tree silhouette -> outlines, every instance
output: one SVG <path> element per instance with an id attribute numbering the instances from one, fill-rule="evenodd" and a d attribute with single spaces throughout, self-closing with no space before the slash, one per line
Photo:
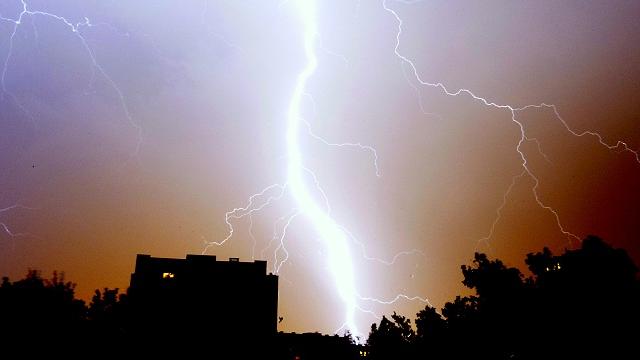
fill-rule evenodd
<path id="1" fill-rule="evenodd" d="M 526 263 L 536 279 L 532 283 L 532 295 L 529 300 L 536 307 L 530 333 L 535 334 L 549 344 L 561 339 L 566 339 L 559 349 L 560 355 L 603 356 L 610 358 L 622 357 L 627 351 L 638 350 L 634 344 L 639 334 L 637 328 L 639 320 L 640 286 L 637 276 L 638 269 L 624 250 L 613 248 L 596 236 L 589 236 L 583 240 L 581 249 L 567 251 L 559 256 L 554 256 L 547 247 L 540 253 L 527 255 Z"/>
<path id="2" fill-rule="evenodd" d="M 444 354 L 445 347 L 443 342 L 446 338 L 447 324 L 444 318 L 437 312 L 436 308 L 427 305 L 424 309 L 419 311 L 416 315 L 415 325 L 416 327 L 416 336 L 415 340 L 417 353 L 426 354 L 440 359 Z"/>
<path id="3" fill-rule="evenodd" d="M 119 294 L 119 288 L 112 289 L 104 288 L 102 292 L 97 288 L 87 311 L 87 317 L 92 333 L 91 343 L 96 344 L 102 343 L 110 344 L 112 348 L 125 345 L 130 328 L 129 320 L 130 316 L 130 308 L 128 302 L 128 298 L 126 294 Z"/>
<path id="4" fill-rule="evenodd" d="M 595 358 L 618 359 L 637 357 L 640 319 L 640 283 L 637 267 L 624 250 L 614 248 L 594 235 L 583 239 L 581 247 L 555 255 L 548 248 L 527 255 L 525 260 L 529 273 L 527 277 L 518 269 L 480 253 L 475 253 L 471 264 L 461 266 L 464 285 L 474 291 L 474 295 L 457 297 L 444 305 L 440 311 L 429 305 L 416 314 L 415 331 L 410 319 L 395 313 L 372 325 L 366 348 L 359 349 L 373 359 L 532 359 L 563 358 Z M 147 357 L 154 355 L 162 356 L 168 347 L 164 337 L 144 332 L 162 319 L 155 319 L 140 328 L 135 326 L 140 319 L 127 294 L 121 294 L 118 289 L 96 290 L 89 306 L 75 297 L 75 284 L 65 281 L 63 273 L 53 272 L 51 278 L 45 279 L 36 270 L 29 270 L 25 278 L 14 282 L 5 277 L 0 284 L 0 336 L 6 355 L 11 351 L 18 351 L 22 357 L 68 357 L 73 353 L 86 353 L 99 349 L 102 356 L 114 356 L 126 350 L 133 350 L 127 354 Z M 342 337 L 317 334 L 282 334 L 268 338 L 246 337 L 240 321 L 232 325 L 232 330 L 200 328 L 184 329 L 193 324 L 187 318 L 166 337 L 173 349 L 186 350 L 180 336 L 188 340 L 194 331 L 201 331 L 204 339 L 211 334 L 229 331 L 241 342 L 227 344 L 229 349 L 249 348 L 249 353 L 267 358 L 354 359 L 360 354 L 349 332 Z M 200 348 L 193 348 L 194 354 L 199 354 Z M 264 346 L 256 346 L 262 340 Z"/>
<path id="5" fill-rule="evenodd" d="M 411 326 L 411 321 L 403 316 L 399 315 L 394 312 L 390 320 L 385 316 L 383 316 L 379 326 L 374 323 L 371 327 L 371 331 L 367 343 L 370 347 L 376 349 L 372 354 L 372 358 L 377 359 L 385 359 L 391 356 L 405 357 L 411 353 L 413 340 L 415 336 L 414 331 Z"/>
<path id="6" fill-rule="evenodd" d="M 489 260 L 486 254 L 475 253 L 473 266 L 462 265 L 461 267 L 464 278 L 462 282 L 465 286 L 476 290 L 477 295 L 484 300 L 498 300 L 507 297 L 516 296 L 523 288 L 523 276 L 519 270 L 515 268 L 508 268 L 499 260 Z"/>
<path id="7" fill-rule="evenodd" d="M 457 297 L 444 305 L 439 315 L 433 307 L 427 306 L 416 315 L 416 336 L 408 339 L 416 357 L 498 359 L 584 358 L 597 357 L 611 359 L 628 358 L 629 354 L 638 354 L 637 340 L 640 334 L 637 327 L 640 323 L 640 282 L 638 278 L 638 269 L 624 250 L 613 248 L 594 235 L 584 239 L 579 249 L 565 251 L 562 255 L 556 256 L 547 248 L 538 253 L 527 254 L 525 261 L 532 275 L 527 278 L 516 268 L 506 266 L 502 261 L 489 259 L 487 255 L 476 253 L 472 264 L 462 266 L 463 284 L 476 292 L 474 296 Z M 377 358 L 392 359 L 411 346 L 399 340 L 399 326 L 384 316 L 379 326 L 373 324 L 369 343 L 372 355 Z"/>
<path id="8" fill-rule="evenodd" d="M 84 302 L 74 297 L 75 283 L 65 282 L 63 273 L 53 272 L 51 279 L 43 279 L 38 271 L 29 270 L 25 278 L 12 283 L 8 278 L 4 277 L 0 289 L 0 316 L 2 326 L 0 332 L 1 337 L 9 343 L 25 343 L 31 345 L 24 348 L 27 353 L 41 351 L 41 346 L 65 343 L 78 339 L 82 334 L 86 310 Z"/>

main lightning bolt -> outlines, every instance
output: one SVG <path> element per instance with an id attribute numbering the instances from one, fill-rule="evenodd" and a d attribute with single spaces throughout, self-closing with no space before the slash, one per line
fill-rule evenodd
<path id="1" fill-rule="evenodd" d="M 303 28 L 302 33 L 307 64 L 298 76 L 289 106 L 287 121 L 287 131 L 286 135 L 288 162 L 288 185 L 302 215 L 308 218 L 313 224 L 320 237 L 325 243 L 328 249 L 328 256 L 329 266 L 339 294 L 345 306 L 345 325 L 352 333 L 359 334 L 355 322 L 355 315 L 357 296 L 355 289 L 355 277 L 347 237 L 340 227 L 313 199 L 303 177 L 304 169 L 299 140 L 302 120 L 301 113 L 301 105 L 308 80 L 316 70 L 318 61 L 316 55 L 317 25 L 315 15 L 315 2 L 308 0 L 297 0 L 294 5 L 297 12 Z"/>
<path id="2" fill-rule="evenodd" d="M 328 146 L 343 148 L 353 148 L 371 153 L 376 176 L 380 178 L 381 174 L 378 164 L 378 152 L 371 146 L 356 142 L 335 142 L 327 140 L 313 132 L 311 125 L 302 115 L 303 100 L 307 100 L 315 113 L 315 100 L 306 90 L 308 82 L 318 67 L 317 49 L 321 47 L 316 18 L 316 3 L 312 0 L 294 0 L 285 4 L 292 5 L 301 27 L 301 35 L 306 63 L 296 78 L 287 113 L 286 123 L 287 181 L 283 184 L 274 184 L 249 197 L 247 206 L 236 208 L 226 213 L 225 220 L 228 230 L 227 236 L 219 241 L 207 242 L 203 254 L 212 246 L 222 246 L 234 236 L 234 228 L 231 221 L 247 217 L 249 221 L 249 237 L 253 240 L 252 257 L 255 256 L 256 240 L 252 231 L 253 223 L 253 215 L 283 197 L 286 192 L 290 193 L 295 203 L 294 208 L 287 214 L 280 217 L 274 225 L 274 232 L 268 244 L 261 252 L 263 259 L 267 249 L 271 248 L 275 240 L 278 244 L 273 254 L 274 260 L 274 272 L 279 274 L 289 255 L 284 242 L 288 228 L 294 219 L 300 216 L 306 218 L 313 226 L 320 239 L 327 249 L 327 264 L 338 294 L 344 306 L 344 322 L 335 332 L 345 329 L 356 335 L 361 335 L 355 321 L 355 312 L 360 311 L 378 319 L 381 317 L 370 309 L 362 307 L 358 302 L 372 302 L 381 305 L 392 304 L 400 300 L 429 302 L 424 297 L 399 294 L 390 300 L 382 300 L 372 297 L 361 296 L 356 290 L 356 278 L 349 244 L 353 241 L 360 249 L 364 259 L 377 262 L 386 266 L 393 266 L 399 257 L 415 255 L 424 256 L 422 252 L 415 249 L 397 253 L 389 260 L 369 256 L 363 242 L 359 240 L 343 226 L 338 224 L 331 216 L 331 208 L 328 197 L 322 188 L 313 170 L 305 166 L 300 143 L 301 136 L 305 135 Z M 317 203 L 311 192 L 317 192 L 323 200 L 322 204 Z M 347 60 L 342 55 L 333 54 Z"/>

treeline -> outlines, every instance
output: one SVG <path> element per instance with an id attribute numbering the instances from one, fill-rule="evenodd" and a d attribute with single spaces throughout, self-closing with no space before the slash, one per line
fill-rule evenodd
<path id="1" fill-rule="evenodd" d="M 528 254 L 525 261 L 531 274 L 525 277 L 522 272 L 484 254 L 476 253 L 472 265 L 462 265 L 463 284 L 476 292 L 473 296 L 457 297 L 440 309 L 427 306 L 412 320 L 395 313 L 372 325 L 366 347 L 348 347 L 339 339 L 283 334 L 265 340 L 264 348 L 271 352 L 261 358 L 287 359 L 323 357 L 337 359 L 351 359 L 359 357 L 360 350 L 369 359 L 559 359 L 599 358 L 607 359 L 636 358 L 640 355 L 640 284 L 637 268 L 624 250 L 611 247 L 596 237 L 588 237 L 581 243 L 581 248 L 554 255 L 546 247 L 542 252 Z M 129 295 L 114 289 L 97 290 L 88 304 L 75 297 L 75 285 L 56 272 L 49 278 L 43 278 L 39 272 L 31 270 L 24 279 L 13 281 L 5 277 L 0 286 L 0 358 L 16 353 L 20 359 L 47 355 L 65 358 L 78 358 L 116 356 L 124 353 L 140 357 L 169 356 L 163 349 L 198 348 L 191 354 L 205 354 L 213 358 L 230 358 L 234 356 L 220 351 L 220 340 L 207 337 L 216 324 L 201 324 L 193 318 L 193 329 L 167 327 L 166 334 L 150 339 L 136 329 Z M 241 334 L 228 334 L 239 344 L 260 354 L 267 354 Z M 192 333 L 200 334 L 196 343 L 185 346 L 177 338 Z M 340 348 L 339 353 L 326 357 L 326 351 Z M 241 346 L 228 343 L 227 350 Z"/>
<path id="2" fill-rule="evenodd" d="M 96 290 L 89 304 L 75 297 L 75 284 L 65 280 L 64 273 L 53 272 L 51 278 L 43 278 L 39 271 L 29 270 L 25 278 L 11 283 L 9 278 L 3 277 L 0 287 L 0 342 L 9 344 L 23 354 L 61 354 L 70 355 L 77 351 L 103 347 L 105 353 L 109 352 L 108 346 L 117 343 L 121 349 L 126 336 L 127 320 L 128 316 L 127 295 L 119 293 L 119 289 L 110 289 Z"/>
<path id="3" fill-rule="evenodd" d="M 638 269 L 624 250 L 612 248 L 597 237 L 591 236 L 584 239 L 580 249 L 566 251 L 557 257 L 546 247 L 542 252 L 528 254 L 525 261 L 531 274 L 527 278 L 518 269 L 506 266 L 499 260 L 491 260 L 484 254 L 476 253 L 472 265 L 461 267 L 464 278 L 463 284 L 476 292 L 474 296 L 456 297 L 439 311 L 429 306 L 417 313 L 412 327 L 411 320 L 395 313 L 372 325 L 367 344 L 372 359 L 573 359 L 587 358 L 614 359 L 638 358 L 640 354 L 640 283 L 638 279 Z"/>

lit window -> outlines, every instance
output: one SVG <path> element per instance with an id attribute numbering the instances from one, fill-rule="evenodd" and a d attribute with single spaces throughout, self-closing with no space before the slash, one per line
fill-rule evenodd
<path id="1" fill-rule="evenodd" d="M 171 279 L 175 277 L 174 273 L 169 272 L 165 272 L 162 274 L 162 278 L 165 279 Z"/>

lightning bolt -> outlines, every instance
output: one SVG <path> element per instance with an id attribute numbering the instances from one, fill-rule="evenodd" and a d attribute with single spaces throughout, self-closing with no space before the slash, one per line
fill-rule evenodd
<path id="1" fill-rule="evenodd" d="M 523 123 L 517 119 L 517 113 L 532 109 L 541 109 L 545 108 L 552 109 L 556 118 L 570 134 L 576 137 L 594 136 L 600 144 L 610 150 L 618 150 L 630 153 L 635 157 L 636 162 L 640 163 L 640 153 L 636 150 L 630 148 L 626 142 L 619 140 L 613 144 L 605 142 L 603 136 L 593 131 L 576 131 L 561 117 L 556 105 L 544 103 L 527 105 L 520 107 L 497 103 L 480 96 L 468 89 L 463 88 L 453 91 L 449 90 L 443 83 L 424 81 L 420 75 L 414 62 L 400 52 L 403 21 L 396 11 L 389 7 L 386 0 L 382 0 L 382 8 L 393 16 L 397 24 L 396 40 L 394 50 L 395 56 L 400 60 L 402 65 L 408 66 L 413 77 L 420 85 L 440 89 L 445 95 L 455 97 L 465 94 L 485 106 L 510 112 L 512 122 L 517 125 L 520 131 L 520 137 L 515 149 L 521 158 L 522 174 L 514 176 L 512 183 L 504 193 L 503 201 L 497 211 L 497 216 L 491 226 L 489 234 L 478 241 L 488 241 L 493 234 L 495 228 L 501 217 L 501 212 L 514 185 L 516 179 L 526 175 L 533 180 L 534 184 L 531 190 L 538 205 L 552 215 L 560 232 L 567 237 L 570 242 L 574 239 L 579 241 L 580 237 L 566 229 L 561 222 L 558 211 L 541 200 L 538 191 L 540 180 L 529 167 L 527 157 L 521 148 L 523 143 L 527 141 L 533 141 L 538 145 L 538 149 L 542 156 L 548 161 L 548 159 L 541 149 L 538 139 L 527 137 Z M 416 1 L 399 1 L 410 5 Z M 411 86 L 419 92 L 414 85 L 410 83 Z"/>
<path id="2" fill-rule="evenodd" d="M 235 208 L 225 214 L 225 222 L 229 231 L 227 236 L 222 241 L 213 242 L 205 241 L 206 245 L 202 253 L 206 253 L 211 246 L 223 246 L 227 241 L 233 237 L 234 231 L 233 224 L 229 221 L 232 219 L 239 219 L 247 216 L 251 216 L 255 213 L 263 209 L 269 205 L 275 200 L 282 198 L 286 189 L 286 185 L 274 184 L 267 187 L 260 192 L 251 196 L 248 201 L 248 203 L 245 207 Z M 256 205 L 258 201 L 273 189 L 279 189 L 278 193 L 274 195 L 269 195 L 265 201 Z"/>
<path id="3" fill-rule="evenodd" d="M 484 243 L 488 246 L 490 246 L 489 240 L 493 237 L 495 229 L 500 220 L 501 220 L 503 208 L 506 206 L 508 198 L 512 190 L 515 186 L 518 180 L 528 173 L 524 170 L 523 172 L 513 177 L 510 185 L 504 193 L 503 195 L 502 202 L 496 210 L 496 215 L 487 235 L 484 237 L 478 240 L 478 244 Z"/>
<path id="4" fill-rule="evenodd" d="M 8 236 L 13 240 L 12 245 L 15 251 L 15 242 L 16 238 L 25 237 L 30 237 L 34 238 L 41 239 L 40 237 L 32 233 L 28 232 L 17 232 L 11 229 L 11 228 L 5 221 L 0 220 L 0 230 Z M 18 204 L 16 204 L 11 206 L 0 208 L 0 215 L 10 212 L 14 210 L 37 210 L 37 208 L 30 207 Z"/>
<path id="5" fill-rule="evenodd" d="M 93 51 L 82 32 L 83 29 L 103 26 L 122 35 L 129 36 L 129 34 L 120 32 L 114 27 L 105 23 L 93 23 L 86 17 L 80 22 L 74 23 L 62 16 L 48 12 L 30 9 L 28 3 L 24 0 L 20 0 L 20 11 L 16 18 L 9 18 L 0 13 L 0 21 L 11 24 L 11 29 L 8 41 L 8 48 L 7 53 L 2 62 L 2 68 L 0 74 L 0 100 L 4 101 L 6 96 L 24 114 L 29 118 L 34 128 L 38 129 L 38 125 L 34 117 L 19 99 L 7 86 L 6 81 L 13 55 L 17 34 L 22 25 L 28 24 L 25 19 L 29 18 L 34 36 L 37 42 L 38 36 L 35 19 L 39 17 L 51 19 L 63 25 L 77 38 L 84 49 L 92 65 L 92 74 L 90 83 L 94 82 L 97 74 L 101 75 L 117 95 L 122 110 L 129 124 L 137 131 L 137 142 L 132 157 L 137 156 L 142 144 L 142 128 L 135 122 L 127 104 L 123 93 L 116 83 L 109 75 L 98 61 Z M 6 234 L 14 239 L 18 237 L 32 237 L 40 239 L 40 237 L 30 232 L 18 232 L 12 231 L 10 226 L 4 222 L 0 222 L 0 228 Z M 18 209 L 35 209 L 19 205 L 15 205 L 0 209 L 0 214 Z"/>
<path id="6" fill-rule="evenodd" d="M 116 28 L 104 23 L 93 24 L 86 16 L 82 22 L 74 23 L 62 16 L 47 12 L 35 10 L 30 10 L 26 0 L 20 0 L 21 6 L 21 11 L 16 19 L 5 17 L 0 13 L 0 20 L 13 24 L 13 28 L 9 37 L 8 51 L 3 63 L 3 67 L 0 77 L 0 87 L 2 90 L 2 96 L 6 95 L 10 97 L 16 105 L 22 111 L 33 120 L 33 118 L 16 96 L 7 89 L 6 82 L 6 78 L 13 54 L 15 38 L 20 26 L 24 24 L 25 17 L 31 17 L 34 28 L 34 32 L 36 35 L 34 18 L 39 17 L 44 17 L 57 21 L 66 27 L 80 42 L 92 64 L 93 73 L 91 78 L 95 78 L 96 72 L 100 74 L 115 92 L 119 100 L 123 112 L 128 122 L 137 131 L 137 142 L 135 146 L 134 156 L 139 153 L 142 142 L 142 129 L 140 125 L 135 122 L 133 117 L 125 100 L 124 94 L 113 79 L 109 75 L 97 60 L 94 52 L 88 43 L 82 32 L 82 28 L 90 28 L 98 26 L 106 26 L 112 30 Z"/>
<path id="7" fill-rule="evenodd" d="M 301 213 L 312 222 L 321 239 L 323 239 L 328 249 L 328 256 L 329 268 L 333 277 L 339 295 L 345 305 L 345 322 L 348 329 L 354 333 L 359 333 L 355 321 L 356 300 L 355 283 L 355 276 L 347 239 L 344 233 L 332 218 L 316 204 L 308 189 L 303 177 L 304 169 L 300 145 L 301 105 L 307 83 L 319 64 L 316 55 L 315 43 L 318 32 L 315 15 L 315 3 L 311 1 L 298 0 L 293 3 L 303 27 L 302 33 L 307 64 L 298 76 L 291 99 L 287 119 L 287 133 L 286 133 L 288 168 L 287 179 L 294 199 Z"/>
<path id="8" fill-rule="evenodd" d="M 377 151 L 373 146 L 354 141 L 340 142 L 330 141 L 314 132 L 311 125 L 301 114 L 303 98 L 307 99 L 312 106 L 315 115 L 315 103 L 312 96 L 305 91 L 307 82 L 314 72 L 318 64 L 316 49 L 342 60 L 347 68 L 350 64 L 347 58 L 328 49 L 322 44 L 317 28 L 315 2 L 308 0 L 296 0 L 291 2 L 302 27 L 301 31 L 307 63 L 300 73 L 292 93 L 287 116 L 287 154 L 288 166 L 286 183 L 269 185 L 260 192 L 250 196 L 245 206 L 232 209 L 224 215 L 228 231 L 227 236 L 219 241 L 205 241 L 204 254 L 213 246 L 222 246 L 234 236 L 233 221 L 245 218 L 249 219 L 249 236 L 252 240 L 251 257 L 255 258 L 257 240 L 253 232 L 253 216 L 289 194 L 295 202 L 295 207 L 276 221 L 272 238 L 262 252 L 263 256 L 275 241 L 277 245 L 273 253 L 273 272 L 280 273 L 289 256 L 285 243 L 288 228 L 296 218 L 304 217 L 310 221 L 328 250 L 328 265 L 339 295 L 344 305 L 344 327 L 358 335 L 354 315 L 357 310 L 379 318 L 373 311 L 361 307 L 357 301 L 369 301 L 368 298 L 357 295 L 355 284 L 355 272 L 348 243 L 353 242 L 359 246 L 364 258 L 387 266 L 393 266 L 399 257 L 415 255 L 425 256 L 418 250 L 401 251 L 388 259 L 381 259 L 368 255 L 364 243 L 355 238 L 346 228 L 336 223 L 332 217 L 329 200 L 314 172 L 304 165 L 299 140 L 300 136 L 305 135 L 329 147 L 356 149 L 370 154 L 376 176 L 381 177 Z M 19 31 L 23 25 L 30 23 L 37 41 L 38 35 L 35 19 L 42 18 L 53 20 L 67 29 L 78 41 L 91 64 L 92 73 L 90 83 L 101 77 L 115 93 L 124 116 L 138 134 L 134 154 L 138 155 L 142 142 L 142 128 L 135 120 L 128 106 L 124 93 L 98 60 L 85 35 L 85 30 L 101 26 L 125 36 L 131 36 L 106 23 L 95 23 L 86 17 L 77 23 L 63 16 L 50 12 L 32 9 L 26 0 L 20 0 L 20 9 L 15 17 L 0 15 L 0 20 L 11 25 L 7 53 L 2 62 L 0 77 L 1 97 L 8 97 L 35 125 L 35 120 L 19 98 L 7 87 L 7 79 L 12 62 Z M 34 236 L 29 233 L 14 232 L 5 222 L 0 222 L 0 230 L 11 237 Z M 219 35 L 208 31 L 208 36 L 214 37 L 231 47 L 238 48 Z M 311 189 L 319 194 L 324 201 L 322 206 L 316 203 L 311 193 Z M 0 210 L 1 214 L 23 207 L 17 205 Z M 397 299 L 417 299 L 406 295 L 399 295 Z M 208 3 L 205 3 L 202 20 L 208 10 Z"/>
<path id="9" fill-rule="evenodd" d="M 300 135 L 305 134 L 327 146 L 342 148 L 352 148 L 370 153 L 372 158 L 376 176 L 381 176 L 378 160 L 378 153 L 374 147 L 357 142 L 337 142 L 329 141 L 315 133 L 307 119 L 303 118 L 302 113 L 303 100 L 308 99 L 315 115 L 316 105 L 314 99 L 306 90 L 307 84 L 319 65 L 316 49 L 320 48 L 331 55 L 341 58 L 348 66 L 348 60 L 343 56 L 329 51 L 321 45 L 316 19 L 316 5 L 314 0 L 294 0 L 286 4 L 292 4 L 302 28 L 301 32 L 306 64 L 297 77 L 288 107 L 286 123 L 287 167 L 287 180 L 284 185 L 274 184 L 251 196 L 246 206 L 233 209 L 225 214 L 225 220 L 228 230 L 227 236 L 220 241 L 207 242 L 203 254 L 212 246 L 222 246 L 234 236 L 234 229 L 231 220 L 249 217 L 249 234 L 253 242 L 252 257 L 255 253 L 256 239 L 251 231 L 253 224 L 253 215 L 284 196 L 285 191 L 290 193 L 295 203 L 295 207 L 290 214 L 282 216 L 276 221 L 272 238 L 262 254 L 277 240 L 278 245 L 274 252 L 274 272 L 279 274 L 289 255 L 284 242 L 288 228 L 296 217 L 302 216 L 310 221 L 319 237 L 327 249 L 328 267 L 338 294 L 344 306 L 344 323 L 335 332 L 345 329 L 356 335 L 360 334 L 355 319 L 355 311 L 361 311 L 379 320 L 380 316 L 373 311 L 362 307 L 358 302 L 372 302 L 385 305 L 392 304 L 401 299 L 428 303 L 428 300 L 419 296 L 397 295 L 393 300 L 381 300 L 371 297 L 360 296 L 356 290 L 356 276 L 352 259 L 349 243 L 354 242 L 360 247 L 364 258 L 388 266 L 393 266 L 399 257 L 413 255 L 425 255 L 420 251 L 415 249 L 398 253 L 388 260 L 369 256 L 363 243 L 343 226 L 338 224 L 331 216 L 331 207 L 327 196 L 321 186 L 315 173 L 305 165 L 300 144 Z M 312 186 L 320 195 L 324 202 L 322 207 L 314 200 L 307 179 L 311 179 Z M 280 189 L 276 197 L 266 195 L 275 188 Z M 279 224 L 284 222 L 284 226 L 279 231 Z"/>
<path id="10" fill-rule="evenodd" d="M 365 244 L 332 217 L 330 202 L 313 169 L 306 166 L 301 146 L 301 137 L 306 136 L 329 147 L 367 152 L 370 157 L 377 177 L 382 177 L 378 161 L 378 153 L 374 146 L 356 141 L 328 140 L 315 132 L 310 122 L 302 116 L 304 101 L 310 104 L 315 115 L 315 102 L 307 87 L 318 66 L 318 50 L 340 59 L 349 67 L 349 59 L 325 47 L 321 40 L 316 17 L 316 2 L 312 0 L 293 0 L 282 3 L 292 7 L 301 27 L 300 33 L 305 55 L 305 64 L 298 74 L 291 96 L 286 117 L 286 137 L 287 165 L 286 180 L 265 187 L 262 191 L 250 196 L 244 206 L 234 208 L 225 213 L 226 237 L 217 241 L 205 241 L 204 254 L 215 246 L 223 246 L 235 236 L 234 221 L 247 218 L 250 226 L 248 232 L 252 242 L 251 255 L 254 259 L 259 242 L 253 232 L 254 216 L 289 195 L 295 203 L 288 212 L 276 220 L 271 238 L 261 252 L 263 259 L 268 251 L 273 250 L 273 272 L 280 274 L 290 257 L 286 247 L 287 233 L 293 222 L 302 219 L 309 221 L 327 250 L 327 264 L 338 294 L 344 306 L 344 323 L 339 329 L 347 329 L 354 334 L 359 334 L 355 319 L 356 310 L 377 318 L 381 317 L 364 305 L 390 305 L 402 301 L 417 301 L 429 304 L 427 297 L 399 294 L 386 300 L 362 295 L 356 289 L 356 270 L 353 263 L 352 244 L 359 248 L 362 258 L 386 266 L 393 266 L 401 256 L 426 256 L 420 250 L 414 249 L 400 252 L 386 259 L 371 256 L 366 250 Z M 386 0 L 382 0 L 382 7 L 396 23 L 394 55 L 400 60 L 402 72 L 411 88 L 415 91 L 421 111 L 435 116 L 425 109 L 421 97 L 421 87 L 436 88 L 446 95 L 454 97 L 465 96 L 484 106 L 508 113 L 512 124 L 518 127 L 520 133 L 515 150 L 519 156 L 521 169 L 504 192 L 493 222 L 487 234 L 477 242 L 489 243 L 502 217 L 502 212 L 514 187 L 526 176 L 534 182 L 531 191 L 538 206 L 551 214 L 560 232 L 570 240 L 579 240 L 578 236 L 564 226 L 557 210 L 543 201 L 539 193 L 540 180 L 530 167 L 523 145 L 528 142 L 536 144 L 538 152 L 546 161 L 550 162 L 537 138 L 528 136 L 524 125 L 518 116 L 521 112 L 549 109 L 568 133 L 575 137 L 592 137 L 607 150 L 631 153 L 640 165 L 640 153 L 632 148 L 624 141 L 609 143 L 598 132 L 574 130 L 561 115 L 556 105 L 544 103 L 527 105 L 519 107 L 495 102 L 464 88 L 451 90 L 440 82 L 430 82 L 423 79 L 413 61 L 401 52 L 403 20 Z M 0 22 L 11 24 L 7 54 L 1 61 L 0 86 L 2 98 L 7 97 L 27 116 L 34 120 L 28 110 L 6 84 L 20 28 L 29 22 L 37 39 L 36 19 L 43 18 L 52 20 L 65 27 L 85 51 L 93 72 L 91 82 L 100 77 L 108 84 L 117 98 L 122 112 L 130 125 L 136 130 L 138 137 L 135 154 L 139 152 L 142 142 L 142 129 L 131 113 L 123 92 L 98 60 L 85 35 L 85 30 L 99 26 L 106 26 L 112 31 L 119 31 L 108 24 L 91 22 L 87 17 L 77 23 L 57 14 L 30 9 L 26 0 L 20 0 L 21 7 L 18 15 L 12 18 L 0 15 Z M 0 232 L 12 237 L 32 235 L 14 231 L 5 222 L 0 221 Z M 239 49 L 223 37 L 207 29 L 209 37 L 214 37 L 228 46 Z M 20 209 L 30 209 L 19 204 L 0 209 L 0 215 Z M 411 4 L 418 1 L 395 0 L 400 3 Z M 202 18 L 203 24 L 208 6 L 206 1 Z M 361 6 L 357 1 L 356 14 Z M 320 202 L 313 194 L 319 194 Z"/>
<path id="11" fill-rule="evenodd" d="M 381 300 L 377 298 L 369 297 L 365 297 L 358 295 L 358 298 L 363 301 L 369 301 L 384 305 L 390 305 L 395 303 L 399 300 L 402 299 L 410 301 L 415 301 L 417 300 L 426 304 L 431 305 L 428 299 L 417 296 L 409 296 L 402 294 L 398 294 L 393 298 L 389 300 Z"/>

